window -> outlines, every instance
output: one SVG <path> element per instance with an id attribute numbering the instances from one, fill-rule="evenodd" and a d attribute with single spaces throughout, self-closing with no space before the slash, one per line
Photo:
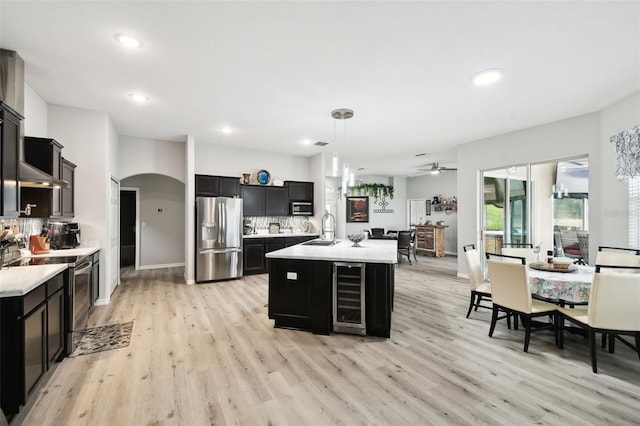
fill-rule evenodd
<path id="1" fill-rule="evenodd" d="M 640 248 L 640 177 L 636 177 L 632 178 L 629 178 L 629 243 L 631 248 Z"/>

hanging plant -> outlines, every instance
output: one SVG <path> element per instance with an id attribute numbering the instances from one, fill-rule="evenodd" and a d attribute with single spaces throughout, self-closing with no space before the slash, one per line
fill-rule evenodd
<path id="1" fill-rule="evenodd" d="M 393 199 L 394 195 L 394 187 L 390 185 L 381 184 L 375 183 L 371 184 L 367 183 L 363 183 L 355 186 L 349 186 L 347 189 L 347 193 L 351 196 L 369 196 L 375 198 L 376 203 L 379 198 L 388 198 Z M 341 186 L 337 188 L 338 194 L 338 198 L 341 199 L 342 195 L 342 188 Z"/>

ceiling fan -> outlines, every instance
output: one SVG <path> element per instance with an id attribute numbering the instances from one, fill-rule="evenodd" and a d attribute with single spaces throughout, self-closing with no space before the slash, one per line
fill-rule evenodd
<path id="1" fill-rule="evenodd" d="M 443 171 L 457 171 L 457 168 L 452 168 L 441 166 L 439 166 L 439 163 L 431 163 L 431 167 L 427 168 L 420 168 L 418 169 L 418 173 L 423 173 L 428 172 L 432 174 L 438 174 Z M 424 166 L 429 166 L 429 164 L 428 164 Z"/>

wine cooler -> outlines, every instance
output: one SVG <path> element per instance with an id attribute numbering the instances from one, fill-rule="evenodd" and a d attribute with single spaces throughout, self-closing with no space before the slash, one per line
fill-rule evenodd
<path id="1" fill-rule="evenodd" d="M 363 335 L 366 335 L 365 312 L 365 263 L 354 263 L 334 262 L 333 281 L 333 328 L 334 332 L 338 332 Z"/>

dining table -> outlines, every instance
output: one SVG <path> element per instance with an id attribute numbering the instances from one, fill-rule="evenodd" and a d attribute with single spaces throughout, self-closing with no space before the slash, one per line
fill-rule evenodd
<path id="1" fill-rule="evenodd" d="M 531 290 L 532 293 L 546 299 L 557 300 L 562 304 L 586 304 L 589 299 L 590 289 L 595 273 L 595 268 L 587 265 L 577 265 L 573 264 L 568 271 L 554 270 L 542 270 L 529 266 L 528 271 Z"/>

